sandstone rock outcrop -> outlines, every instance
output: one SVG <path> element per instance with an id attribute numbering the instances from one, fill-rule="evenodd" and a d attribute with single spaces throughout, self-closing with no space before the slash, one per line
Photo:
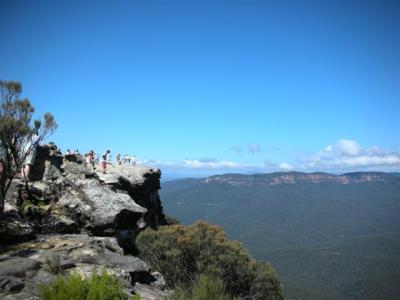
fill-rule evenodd
<path id="1" fill-rule="evenodd" d="M 66 274 L 70 272 L 76 272 L 87 278 L 94 270 L 99 272 L 104 269 L 109 273 L 114 275 L 122 281 L 126 292 L 130 294 L 150 291 L 154 297 L 149 299 L 160 299 L 168 295 L 162 289 L 164 281 L 158 272 L 152 273 L 149 266 L 137 257 L 124 255 L 115 238 L 109 237 L 96 237 L 83 234 L 70 235 L 43 235 L 30 242 L 20 243 L 8 249 L 0 255 L 0 299 L 37 299 L 39 295 L 38 285 L 50 283 L 57 273 Z M 146 299 L 143 294 L 140 299 Z"/>
<path id="2" fill-rule="evenodd" d="M 46 267 L 47 257 L 59 256 L 61 269 L 66 272 L 75 271 L 86 276 L 96 268 L 103 267 L 124 281 L 126 291 L 130 293 L 141 293 L 141 299 L 159 299 L 164 294 L 162 274 L 152 273 L 148 265 L 133 255 L 136 251 L 134 241 L 138 232 L 149 226 L 155 228 L 165 223 L 165 219 L 158 194 L 161 172 L 157 169 L 153 169 L 142 166 L 108 166 L 107 175 L 87 164 L 81 154 L 62 156 L 54 144 L 39 146 L 35 163 L 31 171 L 30 181 L 26 183 L 16 179 L 8 195 L 4 217 L 0 222 L 0 299 L 38 299 L 37 283 L 48 282 L 55 276 Z"/>

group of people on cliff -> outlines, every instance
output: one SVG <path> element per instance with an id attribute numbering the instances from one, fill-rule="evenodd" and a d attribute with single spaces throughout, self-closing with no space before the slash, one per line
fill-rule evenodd
<path id="1" fill-rule="evenodd" d="M 137 161 L 135 155 L 129 156 L 131 155 L 126 154 L 124 155 L 118 154 L 116 155 L 116 159 L 115 161 L 116 165 L 135 165 Z M 104 154 L 104 152 L 101 156 L 98 152 L 97 155 L 92 149 L 91 151 L 83 155 L 86 159 L 87 157 L 87 162 L 93 164 L 99 164 L 100 160 L 100 156 L 102 158 Z M 73 151 L 69 149 L 68 148 L 65 154 L 66 155 L 75 155 L 80 154 L 79 150 L 77 149 Z M 112 159 L 111 152 L 107 152 L 107 164 L 113 164 Z"/>
<path id="2" fill-rule="evenodd" d="M 31 168 L 35 161 L 37 149 L 39 145 L 37 136 L 33 136 L 30 142 L 26 146 L 23 153 L 24 153 L 26 157 L 21 169 L 21 177 L 28 180 Z M 101 166 L 103 174 L 106 174 L 107 165 L 113 165 L 112 161 L 111 152 L 110 150 L 106 150 L 101 156 L 97 153 L 97 154 L 92 150 L 87 153 L 83 155 L 85 160 L 86 164 L 92 166 L 94 170 L 101 160 Z M 126 154 L 122 156 L 121 154 L 116 154 L 116 165 L 136 165 L 136 159 L 135 155 L 131 156 Z M 67 148 L 65 155 L 80 155 L 80 153 L 77 149 L 73 151 Z M 4 171 L 4 162 L 2 158 L 0 158 L 0 176 Z"/>
<path id="3" fill-rule="evenodd" d="M 107 166 L 108 165 L 113 165 L 112 160 L 111 152 L 110 150 L 106 150 L 101 156 L 97 153 L 97 154 L 92 150 L 85 154 L 84 153 L 84 157 L 87 165 L 91 165 L 94 169 L 96 169 L 95 165 L 100 163 L 99 162 L 101 157 L 101 165 L 103 174 L 106 174 Z M 117 154 L 116 157 L 116 165 L 132 165 L 132 166 L 136 165 L 136 159 L 135 155 L 131 156 L 130 156 L 126 154 L 123 156 L 121 154 Z M 66 155 L 73 155 L 80 154 L 78 149 L 72 152 L 70 149 L 67 149 Z"/>
<path id="4" fill-rule="evenodd" d="M 116 161 L 117 165 L 123 165 L 121 164 L 128 165 L 136 165 L 136 159 L 135 155 L 131 156 L 130 156 L 126 154 L 122 156 L 121 154 L 117 154 L 116 157 Z"/>

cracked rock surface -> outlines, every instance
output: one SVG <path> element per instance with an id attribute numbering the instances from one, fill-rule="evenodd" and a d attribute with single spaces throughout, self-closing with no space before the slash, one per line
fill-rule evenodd
<path id="1" fill-rule="evenodd" d="M 56 146 L 52 144 L 39 146 L 35 163 L 32 167 L 30 179 L 27 185 L 19 179 L 15 179 L 7 195 L 4 214 L 0 220 L 0 299 L 38 299 L 38 284 L 51 282 L 58 272 L 66 273 L 75 272 L 88 277 L 93 271 L 103 268 L 123 281 L 126 294 L 141 294 L 141 299 L 163 299 L 166 295 L 164 279 L 160 273 L 153 272 L 145 262 L 134 256 L 136 252 L 134 240 L 137 234 L 146 227 L 156 228 L 166 222 L 158 192 L 160 185 L 160 170 L 139 165 L 133 166 L 109 166 L 105 175 L 99 169 L 88 165 L 81 155 L 61 155 Z M 54 261 L 59 268 L 54 271 Z"/>
<path id="2" fill-rule="evenodd" d="M 153 273 L 148 265 L 137 257 L 130 255 L 124 255 L 115 238 L 111 237 L 99 237 L 82 234 L 65 234 L 61 235 L 40 235 L 35 240 L 10 246 L 0 255 L 0 299 L 37 299 L 39 295 L 38 285 L 51 282 L 58 272 L 65 274 L 76 272 L 85 277 L 91 276 L 92 272 L 104 269 L 109 273 L 114 275 L 123 282 L 126 293 L 132 294 L 143 291 L 149 296 L 141 295 L 141 299 L 161 299 L 168 294 L 163 290 L 165 283 L 161 275 L 157 272 Z M 60 266 L 56 271 L 55 266 Z"/>

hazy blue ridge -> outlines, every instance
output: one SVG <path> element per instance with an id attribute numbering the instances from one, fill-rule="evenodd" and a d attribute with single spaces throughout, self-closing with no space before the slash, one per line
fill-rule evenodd
<path id="1" fill-rule="evenodd" d="M 256 258 L 270 261 L 277 270 L 284 285 L 284 291 L 287 299 L 395 299 L 400 293 L 398 281 L 400 266 L 400 179 L 398 174 L 375 172 L 356 172 L 339 175 L 323 173 L 313 173 L 320 180 L 322 176 L 328 177 L 327 181 L 315 183 L 307 179 L 308 173 L 289 172 L 251 175 L 227 174 L 201 179 L 180 180 L 162 183 L 161 195 L 166 213 L 180 219 L 182 223 L 188 224 L 200 219 L 221 225 L 231 238 L 241 240 Z M 278 177 L 292 180 L 292 176 L 301 178 L 300 182 L 269 184 Z M 336 178 L 343 179 L 350 180 L 350 183 L 338 183 Z"/>

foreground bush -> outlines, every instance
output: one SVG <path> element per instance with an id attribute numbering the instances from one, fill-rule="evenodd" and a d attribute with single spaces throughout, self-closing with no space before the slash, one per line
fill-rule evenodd
<path id="1" fill-rule="evenodd" d="M 214 278 L 220 278 L 228 294 L 250 299 L 283 299 L 280 285 L 275 272 L 270 265 L 263 263 L 257 263 L 247 252 L 240 243 L 228 240 L 220 227 L 203 222 L 198 222 L 188 226 L 177 225 L 165 226 L 157 230 L 147 229 L 139 234 L 136 241 L 141 257 L 164 275 L 168 286 L 172 288 L 183 287 L 189 290 L 193 285 L 193 291 L 195 295 L 195 279 L 201 275 Z"/>
<path id="2" fill-rule="evenodd" d="M 189 299 L 196 300 L 229 300 L 233 299 L 226 294 L 224 285 L 222 280 L 217 278 L 209 277 L 204 275 L 200 275 L 195 281 L 192 288 L 190 290 L 186 290 L 183 288 L 177 288 L 168 298 L 168 300 L 185 300 Z"/>
<path id="3" fill-rule="evenodd" d="M 54 282 L 49 285 L 43 285 L 39 287 L 40 293 L 40 299 L 45 300 L 121 300 L 126 300 L 130 297 L 123 292 L 123 285 L 118 279 L 113 276 L 106 273 L 106 271 L 102 271 L 100 275 L 94 272 L 90 278 L 84 279 L 78 274 L 72 274 L 65 277 L 59 276 L 56 278 Z"/>
<path id="4" fill-rule="evenodd" d="M 222 280 L 217 278 L 208 277 L 204 275 L 200 275 L 195 282 L 192 289 L 192 299 L 197 300 L 207 300 L 211 299 L 220 300 L 230 300 L 231 298 L 226 294 L 224 285 Z"/>

